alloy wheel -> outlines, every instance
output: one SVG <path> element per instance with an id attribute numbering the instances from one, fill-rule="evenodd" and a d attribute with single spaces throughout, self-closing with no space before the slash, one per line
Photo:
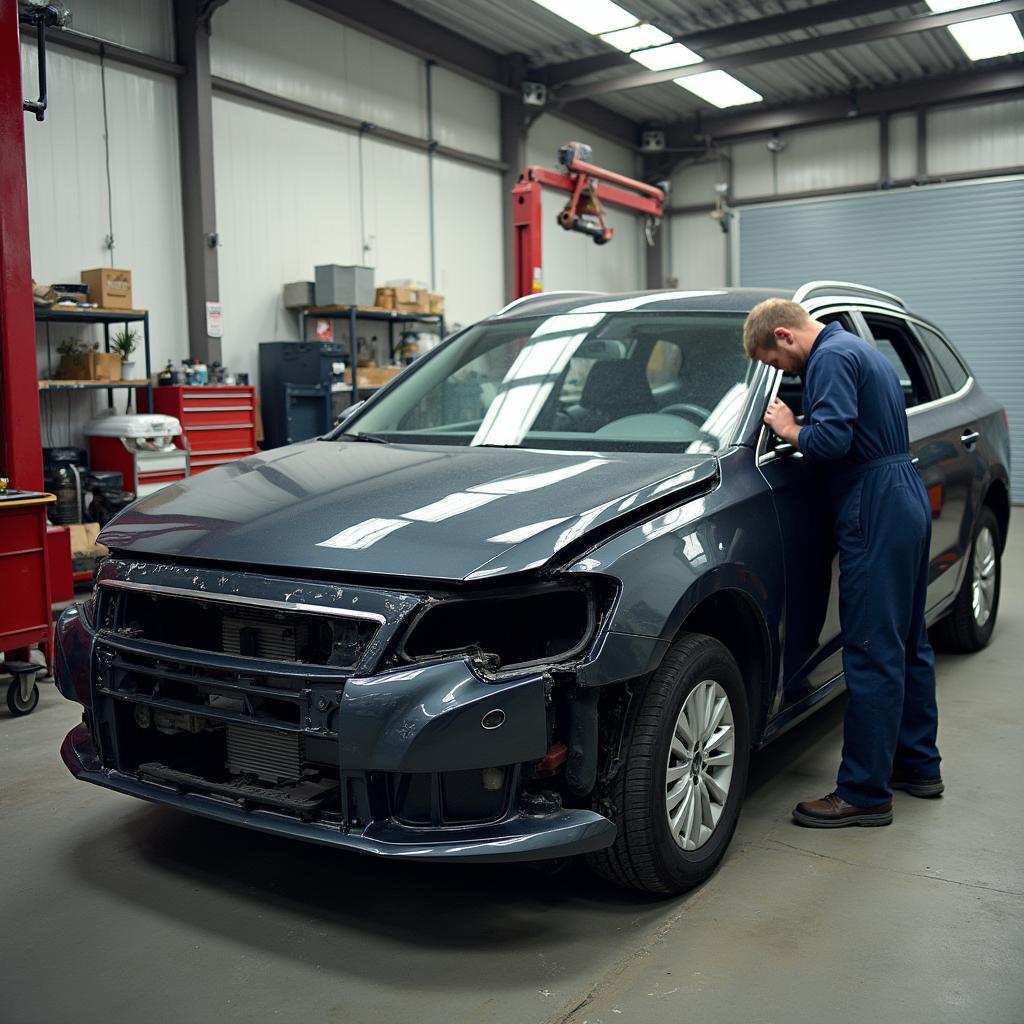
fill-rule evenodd
<path id="1" fill-rule="evenodd" d="M 667 760 L 665 806 L 670 831 L 676 843 L 687 851 L 696 850 L 710 839 L 723 813 L 730 787 L 734 762 L 735 732 L 732 706 L 723 688 L 715 680 L 703 680 L 686 696 L 677 718 Z"/>
<path id="2" fill-rule="evenodd" d="M 993 609 L 995 599 L 997 558 L 994 538 L 990 529 L 986 526 L 979 532 L 975 541 L 972 565 L 972 609 L 976 625 L 980 628 L 984 627 L 988 621 Z"/>

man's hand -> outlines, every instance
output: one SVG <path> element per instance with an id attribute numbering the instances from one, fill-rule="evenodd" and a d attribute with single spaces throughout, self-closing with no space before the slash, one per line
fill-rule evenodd
<path id="1" fill-rule="evenodd" d="M 793 445 L 797 445 L 797 437 L 801 428 L 796 422 L 794 413 L 785 403 L 778 399 L 774 399 L 770 404 L 764 417 L 765 424 L 779 437 L 784 441 Z"/>

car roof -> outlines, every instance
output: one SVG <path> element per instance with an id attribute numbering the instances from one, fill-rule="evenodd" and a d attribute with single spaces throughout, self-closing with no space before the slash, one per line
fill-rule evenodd
<path id="1" fill-rule="evenodd" d="M 577 291 L 540 293 L 515 300 L 496 314 L 494 318 L 505 319 L 560 315 L 577 312 L 615 312 L 619 311 L 668 312 L 720 312 L 747 313 L 760 302 L 769 298 L 793 298 L 793 291 L 784 289 L 748 288 L 723 288 L 717 289 L 669 290 L 612 293 Z"/>

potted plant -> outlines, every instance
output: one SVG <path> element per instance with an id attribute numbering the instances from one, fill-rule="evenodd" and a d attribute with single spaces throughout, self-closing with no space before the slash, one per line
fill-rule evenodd
<path id="1" fill-rule="evenodd" d="M 111 350 L 119 355 L 121 360 L 121 379 L 128 380 L 133 379 L 135 363 L 131 358 L 137 346 L 137 333 L 127 326 L 120 331 L 114 334 L 111 340 Z"/>

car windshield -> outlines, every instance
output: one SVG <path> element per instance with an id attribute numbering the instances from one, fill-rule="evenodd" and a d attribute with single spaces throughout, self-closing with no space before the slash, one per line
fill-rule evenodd
<path id="1" fill-rule="evenodd" d="M 370 435 L 390 441 L 471 446 L 612 450 L 713 452 L 729 445 L 744 405 L 752 370 L 741 345 L 743 315 L 699 313 L 583 312 L 480 323 L 465 331 L 408 372 L 394 388 L 344 426 L 345 435 Z"/>

